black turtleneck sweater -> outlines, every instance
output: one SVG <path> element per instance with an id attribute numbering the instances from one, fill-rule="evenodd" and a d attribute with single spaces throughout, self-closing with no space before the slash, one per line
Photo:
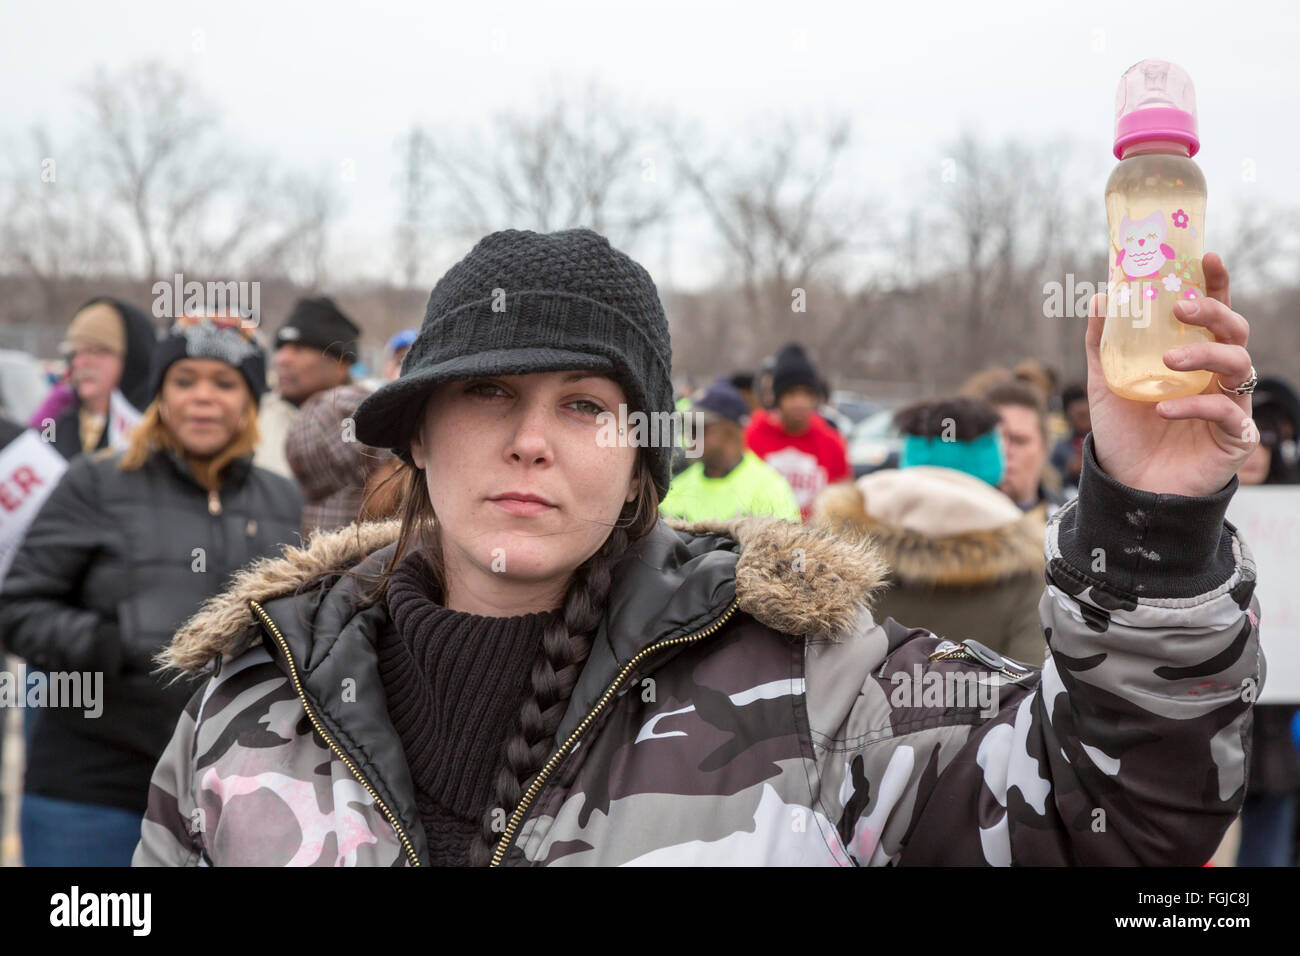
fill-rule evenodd
<path id="1" fill-rule="evenodd" d="M 378 654 L 380 676 L 386 690 L 388 711 L 402 743 L 415 786 L 417 804 L 434 865 L 469 865 L 469 848 L 480 832 L 483 817 L 495 795 L 494 782 L 504 740 L 515 731 L 521 703 L 530 689 L 528 676 L 545 628 L 556 614 L 543 612 L 511 617 L 488 617 L 450 610 L 438 603 L 437 588 L 424 557 L 416 553 L 403 560 L 390 578 L 386 602 L 395 627 L 379 639 Z"/>

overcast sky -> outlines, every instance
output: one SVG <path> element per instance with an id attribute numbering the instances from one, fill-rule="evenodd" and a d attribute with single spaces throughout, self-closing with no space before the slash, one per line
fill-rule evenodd
<path id="1" fill-rule="evenodd" d="M 916 187 L 917 178 L 938 177 L 942 143 L 965 127 L 994 138 L 1072 135 L 1098 156 L 1097 180 L 1079 184 L 1100 197 L 1109 158 L 1114 89 L 1122 70 L 1148 55 L 1169 58 L 1189 70 L 1198 90 L 1202 151 L 1197 158 L 1211 186 L 1207 230 L 1212 242 L 1216 207 L 1253 196 L 1300 204 L 1300 14 L 1295 3 L 868 3 L 614 3 L 399 3 L 142 0 L 131 4 L 5 1 L 0 7 L 0 142 L 40 122 L 59 135 L 76 128 L 75 87 L 99 64 L 114 70 L 141 59 L 159 58 L 188 70 L 221 109 L 224 127 L 234 140 L 270 154 L 283 166 L 336 176 L 344 206 L 333 248 L 355 274 L 380 274 L 386 267 L 396 207 L 394 141 L 415 121 L 446 129 L 534 99 L 539 86 L 596 79 L 628 103 L 665 107 L 717 131 L 783 114 L 851 113 L 859 144 L 853 171 L 881 195 Z M 349 160 L 356 179 L 344 182 L 340 171 Z"/>

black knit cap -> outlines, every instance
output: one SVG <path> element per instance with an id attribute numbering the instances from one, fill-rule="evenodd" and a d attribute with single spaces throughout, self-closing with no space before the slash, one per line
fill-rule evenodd
<path id="1" fill-rule="evenodd" d="M 409 440 L 430 392 L 438 383 L 465 378 L 571 370 L 595 370 L 609 373 L 625 390 L 630 411 L 672 414 L 671 349 L 667 321 L 654 284 L 646 270 L 594 231 L 579 229 L 548 234 L 511 230 L 488 234 L 435 284 L 420 331 L 404 360 L 401 377 L 377 390 L 362 402 L 353 416 L 358 440 L 374 447 L 390 448 L 409 463 Z M 648 447 L 653 476 L 661 495 L 666 494 L 671 474 L 671 447 Z"/>
<path id="2" fill-rule="evenodd" d="M 355 362 L 358 356 L 360 328 L 346 316 L 332 299 L 327 297 L 299 299 L 289 317 L 277 331 L 274 342 L 276 349 L 288 343 L 309 346 L 349 362 Z"/>
<path id="3" fill-rule="evenodd" d="M 241 373 L 255 399 L 259 400 L 266 391 L 265 372 L 265 357 L 250 328 L 244 328 L 241 319 L 183 316 L 174 322 L 167 332 L 158 342 L 152 356 L 149 390 L 150 400 L 160 392 L 167 369 L 178 360 L 186 358 L 219 360 L 231 365 Z"/>
<path id="4" fill-rule="evenodd" d="M 823 390 L 822 381 L 815 367 L 802 346 L 796 343 L 789 343 L 776 354 L 773 372 L 772 388 L 774 398 L 778 401 L 785 392 L 803 385 L 816 392 Z"/>

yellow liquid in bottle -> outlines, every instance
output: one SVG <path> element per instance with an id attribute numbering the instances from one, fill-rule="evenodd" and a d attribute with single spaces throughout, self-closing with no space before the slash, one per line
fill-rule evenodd
<path id="1" fill-rule="evenodd" d="M 1206 187 L 1203 173 L 1189 157 L 1162 152 L 1148 152 L 1130 156 L 1119 163 L 1108 180 L 1105 196 L 1111 244 L 1107 317 L 1099 348 L 1104 377 L 1112 391 L 1128 399 L 1151 402 L 1200 393 L 1208 386 L 1213 373 L 1206 371 L 1185 372 L 1168 369 L 1163 360 L 1164 353 L 1171 348 L 1214 339 L 1206 328 L 1182 324 L 1172 314 L 1176 301 L 1206 296 L 1202 265 Z"/>

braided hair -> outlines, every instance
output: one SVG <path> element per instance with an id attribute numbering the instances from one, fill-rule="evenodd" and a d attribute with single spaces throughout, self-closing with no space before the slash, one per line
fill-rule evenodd
<path id="1" fill-rule="evenodd" d="M 557 616 L 544 630 L 542 640 L 531 668 L 529 691 L 522 703 L 514 732 L 504 741 L 494 784 L 494 796 L 482 819 L 479 836 L 470 847 L 470 862 L 480 866 L 487 865 L 504 830 L 503 822 L 513 814 L 533 777 L 540 771 L 551 752 L 555 735 L 591 647 L 592 639 L 602 617 L 614 564 L 628 546 L 627 530 L 616 526 L 598 552 L 577 570 L 565 598 L 562 616 Z"/>
<path id="2" fill-rule="evenodd" d="M 633 501 L 625 505 L 607 538 L 596 553 L 574 571 L 561 612 L 547 625 L 530 670 L 528 693 L 522 702 L 513 732 L 503 743 L 494 782 L 494 792 L 469 855 L 472 865 L 487 866 L 504 831 L 503 823 L 515 812 L 524 793 L 551 754 L 555 737 L 605 611 L 614 567 L 632 544 L 649 533 L 658 521 L 659 495 L 648 458 L 642 450 L 637 456 L 637 492 Z M 388 479 L 402 485 L 401 524 L 395 549 L 366 604 L 381 599 L 389 577 L 407 553 L 416 548 L 423 550 L 441 593 L 446 593 L 441 543 L 422 471 L 405 464 Z"/>

